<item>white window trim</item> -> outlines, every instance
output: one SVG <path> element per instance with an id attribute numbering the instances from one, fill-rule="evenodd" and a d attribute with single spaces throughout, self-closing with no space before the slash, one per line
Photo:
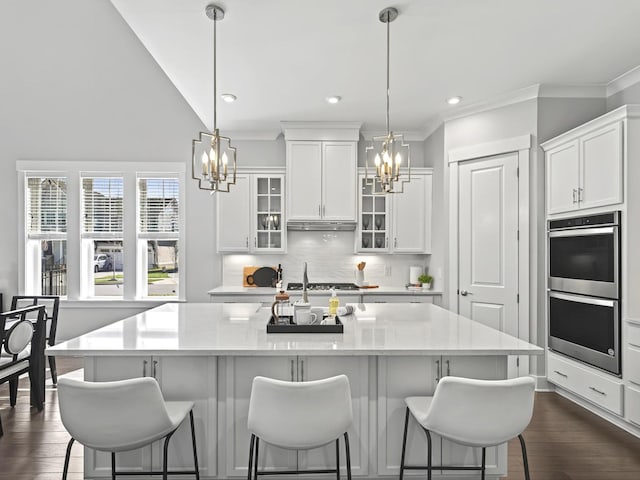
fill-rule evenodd
<path id="1" fill-rule="evenodd" d="M 163 162 L 153 164 L 153 168 L 146 162 L 106 162 L 21 160 L 16 162 L 18 182 L 18 201 L 21 206 L 18 221 L 18 246 L 24 246 L 27 238 L 26 226 L 25 178 L 30 175 L 66 177 L 69 186 L 67 194 L 67 296 L 65 303 L 73 304 L 88 302 L 104 305 L 120 306 L 124 304 L 151 304 L 180 301 L 185 301 L 186 295 L 186 240 L 186 231 L 185 220 L 186 204 L 185 164 L 176 162 Z M 180 186 L 179 217 L 179 245 L 178 260 L 180 267 L 177 297 L 144 297 L 138 293 L 141 289 L 138 281 L 141 276 L 136 273 L 134 282 L 125 280 L 123 298 L 93 297 L 83 296 L 81 292 L 81 271 L 82 217 L 81 213 L 82 191 L 81 176 L 124 176 L 124 195 L 128 199 L 124 213 L 124 233 L 123 237 L 125 256 L 124 265 L 125 272 L 137 272 L 140 265 L 138 243 L 142 236 L 138 232 L 138 201 L 137 182 L 138 178 L 151 178 L 155 177 L 178 178 Z M 19 265 L 19 293 L 23 294 L 26 290 L 25 253 L 24 248 L 19 247 L 18 257 Z M 132 255 L 125 252 L 135 252 Z"/>

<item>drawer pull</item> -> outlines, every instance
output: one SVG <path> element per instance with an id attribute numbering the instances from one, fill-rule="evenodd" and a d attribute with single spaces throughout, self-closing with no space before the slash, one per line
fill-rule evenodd
<path id="1" fill-rule="evenodd" d="M 554 373 L 555 373 L 565 378 L 569 378 L 567 377 L 569 376 L 559 371 L 555 370 L 554 369 Z"/>
<path id="2" fill-rule="evenodd" d="M 590 386 L 589 389 L 601 395 L 605 396 L 608 395 L 604 392 L 592 386 Z"/>

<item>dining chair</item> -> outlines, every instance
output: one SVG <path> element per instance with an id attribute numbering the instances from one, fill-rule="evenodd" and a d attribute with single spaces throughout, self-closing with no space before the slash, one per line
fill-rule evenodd
<path id="1" fill-rule="evenodd" d="M 432 480 L 432 470 L 479 470 L 484 480 L 486 463 L 486 448 L 499 445 L 517 436 L 520 442 L 526 480 L 530 479 L 525 443 L 522 434 L 530 422 L 533 411 L 535 380 L 529 376 L 505 380 L 480 380 L 448 376 L 441 379 L 437 385 L 433 396 L 409 397 L 405 399 L 406 410 L 400 468 L 400 480 L 403 480 L 404 470 L 427 470 L 427 479 Z M 481 466 L 476 466 L 432 465 L 432 433 L 464 446 L 478 447 L 482 449 Z M 408 424 L 412 415 L 425 432 L 427 439 L 427 465 L 405 465 L 405 458 Z"/>
<path id="2" fill-rule="evenodd" d="M 90 382 L 61 377 L 58 384 L 58 398 L 62 423 L 71 436 L 66 452 L 63 474 L 63 480 L 67 478 L 71 449 L 76 440 L 87 448 L 111 453 L 111 464 L 112 480 L 118 475 L 160 475 L 165 480 L 169 474 L 183 475 L 192 474 L 199 480 L 199 474 L 193 413 L 194 401 L 164 401 L 157 379 L 150 377 L 143 377 L 117 381 L 101 382 Z M 158 440 L 163 440 L 163 472 L 149 471 L 116 471 L 116 453 L 133 450 L 150 444 Z M 169 440 L 188 415 L 190 420 L 194 465 L 194 471 L 168 471 L 168 452 Z"/>
<path id="3" fill-rule="evenodd" d="M 251 433 L 249 451 L 248 480 L 257 480 L 258 475 L 301 474 L 315 473 L 320 474 L 335 473 L 337 480 L 340 480 L 340 465 L 339 440 L 342 435 L 345 443 L 347 478 L 351 480 L 351 467 L 348 428 L 352 425 L 353 417 L 349 379 L 344 375 L 337 376 L 314 381 L 296 382 L 283 381 L 259 376 L 254 378 L 250 397 L 248 417 L 248 428 Z M 280 448 L 296 450 L 306 450 L 326 445 L 335 441 L 336 453 L 336 469 L 259 471 L 258 466 L 260 440 Z"/>
<path id="4" fill-rule="evenodd" d="M 31 402 L 40 412 L 44 407 L 44 387 L 45 369 L 44 364 L 45 334 L 45 307 L 36 305 L 0 313 L 0 384 L 9 382 L 10 405 L 14 407 L 17 400 L 19 377 L 25 373 L 29 374 L 30 382 Z M 35 322 L 27 318 L 32 312 L 37 314 Z M 11 319 L 11 325 L 7 330 L 7 319 Z M 0 437 L 3 433 L 2 426 L 0 419 Z"/>
<path id="5" fill-rule="evenodd" d="M 11 310 L 32 305 L 44 305 L 46 309 L 46 339 L 47 345 L 51 346 L 55 345 L 58 318 L 59 306 L 60 301 L 59 296 L 48 296 L 42 295 L 38 296 L 18 295 L 12 297 Z M 48 361 L 53 385 L 57 384 L 57 372 L 55 356 L 48 356 Z"/>

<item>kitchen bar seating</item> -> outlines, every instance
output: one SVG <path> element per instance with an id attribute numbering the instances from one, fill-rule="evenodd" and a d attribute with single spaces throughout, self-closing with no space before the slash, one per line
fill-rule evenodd
<path id="1" fill-rule="evenodd" d="M 161 475 L 166 480 L 169 473 L 179 475 L 192 474 L 199 480 L 199 474 L 193 413 L 194 403 L 189 401 L 165 401 L 156 380 L 151 377 L 144 377 L 108 382 L 88 382 L 60 377 L 58 385 L 58 395 L 61 419 L 63 424 L 72 437 L 67 446 L 62 480 L 66 480 L 72 444 L 76 440 L 88 448 L 111 453 L 111 471 L 113 480 L 119 475 Z M 162 472 L 150 471 L 116 471 L 116 452 L 122 452 L 136 449 L 150 444 L 164 438 Z M 169 440 L 188 415 L 190 420 L 194 466 L 193 471 L 167 471 Z"/>
<path id="2" fill-rule="evenodd" d="M 407 406 L 405 419 L 399 480 L 403 480 L 404 470 L 427 470 L 427 479 L 432 480 L 432 470 L 481 470 L 481 479 L 485 480 L 485 470 L 486 448 L 499 445 L 517 436 L 521 446 L 526 480 L 530 480 L 525 444 L 522 433 L 530 422 L 533 411 L 535 380 L 529 376 L 505 380 L 479 380 L 448 376 L 441 379 L 437 385 L 433 396 L 408 397 L 404 400 Z M 482 448 L 482 463 L 480 467 L 468 466 L 432 466 L 432 445 L 431 432 L 462 445 Z M 427 466 L 405 465 L 407 433 L 410 414 L 414 417 L 427 435 Z"/>
<path id="3" fill-rule="evenodd" d="M 351 480 L 351 467 L 349 441 L 347 430 L 353 424 L 353 416 L 349 380 L 344 374 L 320 380 L 301 382 L 282 381 L 258 376 L 253 380 L 248 413 L 248 428 L 251 433 L 247 480 L 257 480 L 258 475 L 301 474 L 316 473 L 320 474 L 335 473 L 338 480 L 340 475 L 339 437 L 344 436 L 346 457 L 347 477 Z M 336 469 L 258 471 L 258 465 L 260 440 L 281 448 L 296 450 L 306 450 L 326 445 L 335 441 L 336 449 Z"/>

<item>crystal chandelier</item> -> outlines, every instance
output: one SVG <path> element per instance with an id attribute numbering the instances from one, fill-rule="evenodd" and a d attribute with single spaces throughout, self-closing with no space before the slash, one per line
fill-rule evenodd
<path id="1" fill-rule="evenodd" d="M 214 79 L 214 124 L 212 133 L 200 132 L 199 138 L 192 141 L 192 178 L 198 180 L 200 189 L 216 192 L 229 192 L 229 186 L 236 184 L 236 148 L 231 146 L 231 141 L 229 137 L 221 136 L 217 127 L 217 90 L 216 67 L 216 23 L 224 18 L 224 10 L 217 5 L 211 4 L 206 7 L 205 11 L 208 18 L 214 21 L 213 37 L 214 57 L 213 67 Z"/>
<path id="2" fill-rule="evenodd" d="M 390 62 L 390 23 L 397 18 L 398 12 L 396 8 L 388 7 L 379 12 L 379 20 L 387 25 L 386 77 L 386 125 L 387 135 L 373 136 L 370 145 L 366 147 L 365 176 L 367 182 L 375 187 L 379 184 L 380 188 L 373 188 L 371 192 L 375 194 L 402 193 L 404 184 L 410 182 L 410 150 L 409 145 L 404 143 L 404 138 L 402 134 L 395 133 L 390 130 L 389 100 L 390 94 L 389 82 Z M 375 175 L 369 173 L 370 168 L 375 171 Z"/>

